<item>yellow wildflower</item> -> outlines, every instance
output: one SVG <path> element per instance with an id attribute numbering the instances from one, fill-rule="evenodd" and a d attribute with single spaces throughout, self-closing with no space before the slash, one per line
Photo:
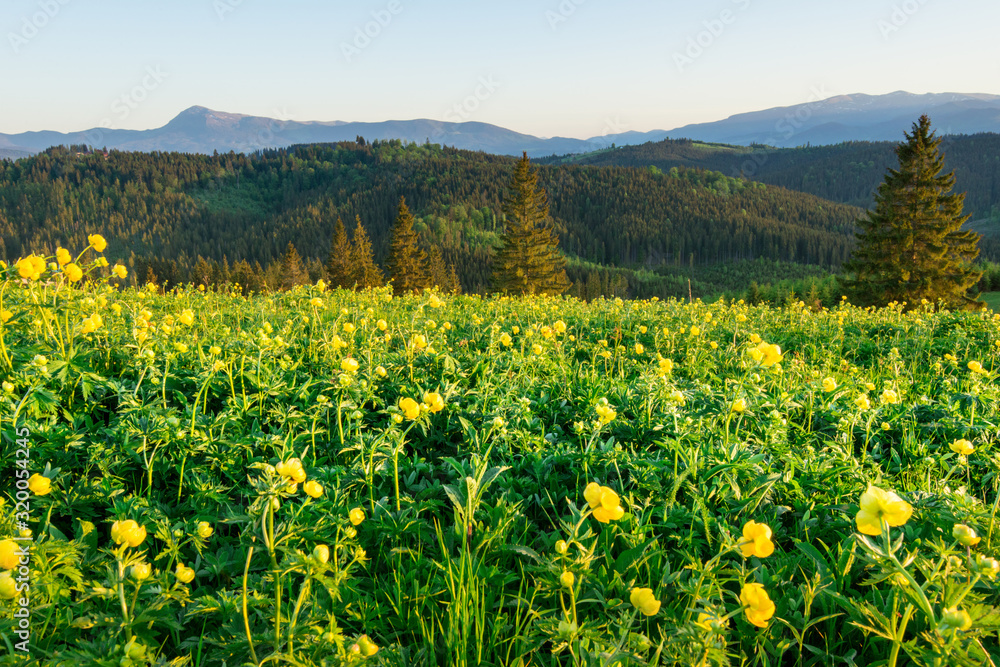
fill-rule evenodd
<path id="1" fill-rule="evenodd" d="M 91 247 L 92 247 L 98 252 L 102 252 L 106 249 L 107 244 L 106 240 L 99 234 L 88 235 L 88 241 Z"/>
<path id="2" fill-rule="evenodd" d="M 963 456 L 967 456 L 974 452 L 975 448 L 969 440 L 963 439 L 956 439 L 949 447 L 954 452 Z"/>
<path id="3" fill-rule="evenodd" d="M 147 535 L 146 529 L 138 524 L 135 520 L 130 519 L 123 521 L 116 521 L 112 524 L 111 531 L 112 538 L 118 545 L 127 544 L 132 547 L 137 547 L 144 541 Z"/>
<path id="4" fill-rule="evenodd" d="M 69 263 L 63 268 L 64 274 L 69 281 L 74 282 L 80 281 L 83 276 L 83 271 L 76 263 Z"/>
<path id="5" fill-rule="evenodd" d="M 9 570 L 18 566 L 20 562 L 19 548 L 15 541 L 10 539 L 0 540 L 0 569 L 5 570 Z"/>
<path id="6" fill-rule="evenodd" d="M 593 511 L 594 518 L 603 523 L 620 519 L 624 514 L 624 510 L 621 506 L 619 496 L 609 487 L 599 485 L 595 482 L 590 482 L 585 489 L 584 496 Z"/>
<path id="7" fill-rule="evenodd" d="M 647 616 L 653 616 L 658 612 L 661 606 L 661 602 L 655 597 L 651 588 L 632 588 L 630 595 L 630 602 L 643 614 Z"/>
<path id="8" fill-rule="evenodd" d="M 181 583 L 188 584 L 195 578 L 195 571 L 191 568 L 186 566 L 182 563 L 178 562 L 178 563 L 175 569 L 175 576 Z"/>
<path id="9" fill-rule="evenodd" d="M 892 491 L 887 491 L 870 485 L 860 500 L 860 509 L 856 519 L 859 531 L 867 535 L 880 535 L 882 531 L 882 523 L 885 522 L 889 526 L 902 526 L 908 521 L 912 513 L 912 507 Z"/>
<path id="10" fill-rule="evenodd" d="M 349 519 L 350 523 L 354 526 L 358 526 L 364 521 L 366 517 L 365 513 L 363 509 L 359 507 L 355 507 L 350 510 L 349 515 Z"/>
<path id="11" fill-rule="evenodd" d="M 744 557 L 755 556 L 762 558 L 772 555 L 774 551 L 774 546 L 771 540 L 772 532 L 768 525 L 750 520 L 743 527 L 743 537 L 745 541 L 739 545 Z"/>
<path id="12" fill-rule="evenodd" d="M 401 399 L 398 404 L 399 409 L 403 411 L 404 415 L 407 419 L 414 420 L 418 418 L 420 413 L 420 406 L 414 399 L 406 397 Z"/>
<path id="13" fill-rule="evenodd" d="M 740 595 L 741 603 L 746 607 L 745 612 L 749 622 L 758 627 L 766 627 L 768 621 L 775 613 L 775 606 L 762 585 L 755 583 L 748 583 L 743 588 Z"/>
<path id="14" fill-rule="evenodd" d="M 51 490 L 51 479 L 40 474 L 36 473 L 31 476 L 28 481 L 28 487 L 34 495 L 43 496 L 49 494 Z"/>
<path id="15" fill-rule="evenodd" d="M 444 408 L 445 404 L 443 397 L 438 393 L 427 392 L 423 396 L 423 402 L 427 405 L 430 412 L 435 413 L 439 412 Z"/>

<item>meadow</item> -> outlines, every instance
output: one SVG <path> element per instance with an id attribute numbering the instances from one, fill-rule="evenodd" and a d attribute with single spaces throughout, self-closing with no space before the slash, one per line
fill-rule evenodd
<path id="1" fill-rule="evenodd" d="M 392 294 L 390 290 L 330 291 L 321 284 L 252 297 L 192 285 L 163 294 L 155 287 L 121 289 L 126 269 L 103 260 L 104 239 L 94 234 L 80 256 L 33 257 L 3 268 L 0 286 L 0 428 L 3 434 L 0 482 L 0 664 L 140 666 L 144 665 L 994 665 L 1000 663 L 999 523 L 1000 315 L 897 305 L 882 309 L 749 306 L 740 302 L 633 301 Z"/>

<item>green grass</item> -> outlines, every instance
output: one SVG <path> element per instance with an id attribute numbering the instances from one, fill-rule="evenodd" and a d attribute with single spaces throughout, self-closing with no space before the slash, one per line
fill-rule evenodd
<path id="1" fill-rule="evenodd" d="M 153 665 L 194 656 L 195 664 L 400 665 L 829 665 L 849 655 L 855 664 L 982 665 L 997 661 L 999 593 L 991 559 L 1000 556 L 997 461 L 1000 456 L 1000 325 L 981 313 L 782 309 L 726 303 L 414 296 L 307 289 L 248 298 L 227 293 L 115 291 L 98 281 L 67 289 L 58 273 L 25 287 L 10 268 L 0 286 L 0 374 L 5 380 L 0 406 L 6 501 L 0 508 L 0 535 L 16 535 L 25 510 L 33 533 L 31 557 L 32 660 L 45 665 Z M 0 600 L 0 634 L 14 640 L 16 602 Z M 951 537 L 955 523 L 969 526 L 982 539 L 969 550 Z M 16 506 L 20 469 L 34 476 L 27 510 Z M 887 518 L 884 537 L 860 534 L 880 514 Z M 0 541 L 0 567 L 13 567 L 9 544 Z"/>
<path id="2" fill-rule="evenodd" d="M 980 295 L 980 298 L 992 311 L 1000 313 L 1000 292 L 988 292 Z"/>

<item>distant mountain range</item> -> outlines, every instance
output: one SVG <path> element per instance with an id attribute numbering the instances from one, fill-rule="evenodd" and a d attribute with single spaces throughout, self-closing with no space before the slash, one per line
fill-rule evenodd
<path id="1" fill-rule="evenodd" d="M 541 138 L 481 122 L 448 122 L 424 119 L 405 121 L 363 122 L 302 122 L 220 112 L 197 106 L 187 109 L 163 127 L 149 130 L 122 130 L 98 128 L 72 133 L 44 131 L 0 135 L 0 159 L 23 157 L 54 145 L 84 145 L 132 151 L 171 151 L 195 153 L 242 152 L 300 144 L 346 141 L 362 136 L 369 140 L 397 139 L 418 143 L 429 142 L 458 148 L 507 155 L 520 155 L 523 150 L 533 157 L 592 152 L 612 145 L 636 145 L 668 138 L 682 138 L 739 145 L 762 144 L 778 147 L 834 144 L 846 141 L 899 141 L 915 119 L 925 112 L 930 116 L 939 135 L 1000 131 L 1000 95 L 951 93 L 916 95 L 902 91 L 884 95 L 844 95 L 798 105 L 740 114 L 716 122 L 695 124 L 667 131 L 630 132 L 580 139 L 559 137 Z"/>

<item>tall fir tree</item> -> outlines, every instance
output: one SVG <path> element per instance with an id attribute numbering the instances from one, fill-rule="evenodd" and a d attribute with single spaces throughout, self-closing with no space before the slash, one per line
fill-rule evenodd
<path id="1" fill-rule="evenodd" d="M 427 256 L 419 246 L 418 233 L 413 229 L 414 219 L 405 202 L 405 198 L 401 197 L 398 206 L 398 214 L 391 233 L 390 250 L 387 264 L 394 293 L 398 295 L 417 292 L 428 286 Z"/>
<path id="2" fill-rule="evenodd" d="M 298 285 L 305 284 L 308 280 L 308 276 L 304 265 L 298 252 L 292 242 L 289 242 L 281 262 L 279 271 L 276 278 L 277 288 L 281 290 L 288 290 Z"/>
<path id="3" fill-rule="evenodd" d="M 353 287 L 351 264 L 352 249 L 343 221 L 338 214 L 326 267 L 327 281 L 331 288 L 349 288 Z"/>
<path id="4" fill-rule="evenodd" d="M 930 119 L 924 114 L 912 127 L 896 150 L 900 167 L 889 170 L 875 197 L 875 207 L 856 222 L 861 230 L 857 235 L 858 243 L 851 259 L 843 268 L 852 275 L 843 282 L 844 291 L 855 304 L 862 305 L 882 305 L 892 302 L 906 302 L 908 308 L 918 307 L 922 298 L 934 303 L 940 301 L 948 308 L 972 307 L 977 303 L 966 295 L 981 276 L 972 263 L 979 254 L 979 234 L 961 228 L 970 216 L 962 214 L 965 194 L 951 194 L 955 181 L 954 172 L 942 175 L 944 160 L 939 148 L 941 140 L 932 133 Z"/>
<path id="5" fill-rule="evenodd" d="M 351 241 L 350 266 L 350 283 L 357 289 L 363 289 L 383 286 L 385 281 L 383 273 L 374 262 L 371 241 L 361 221 L 360 216 L 356 216 L 356 224 Z"/>
<path id="6" fill-rule="evenodd" d="M 429 285 L 436 287 L 446 293 L 453 294 L 457 294 L 462 290 L 454 266 L 445 263 L 441 249 L 437 245 L 432 245 L 427 252 L 428 261 L 427 262 L 429 278 Z"/>
<path id="7" fill-rule="evenodd" d="M 501 209 L 506 217 L 506 228 L 494 261 L 493 285 L 500 291 L 515 294 L 563 294 L 571 285 L 565 270 L 565 258 L 557 251 L 558 239 L 548 223 L 549 211 L 546 192 L 539 187 L 537 170 L 532 170 L 525 152 L 516 167 Z"/>

